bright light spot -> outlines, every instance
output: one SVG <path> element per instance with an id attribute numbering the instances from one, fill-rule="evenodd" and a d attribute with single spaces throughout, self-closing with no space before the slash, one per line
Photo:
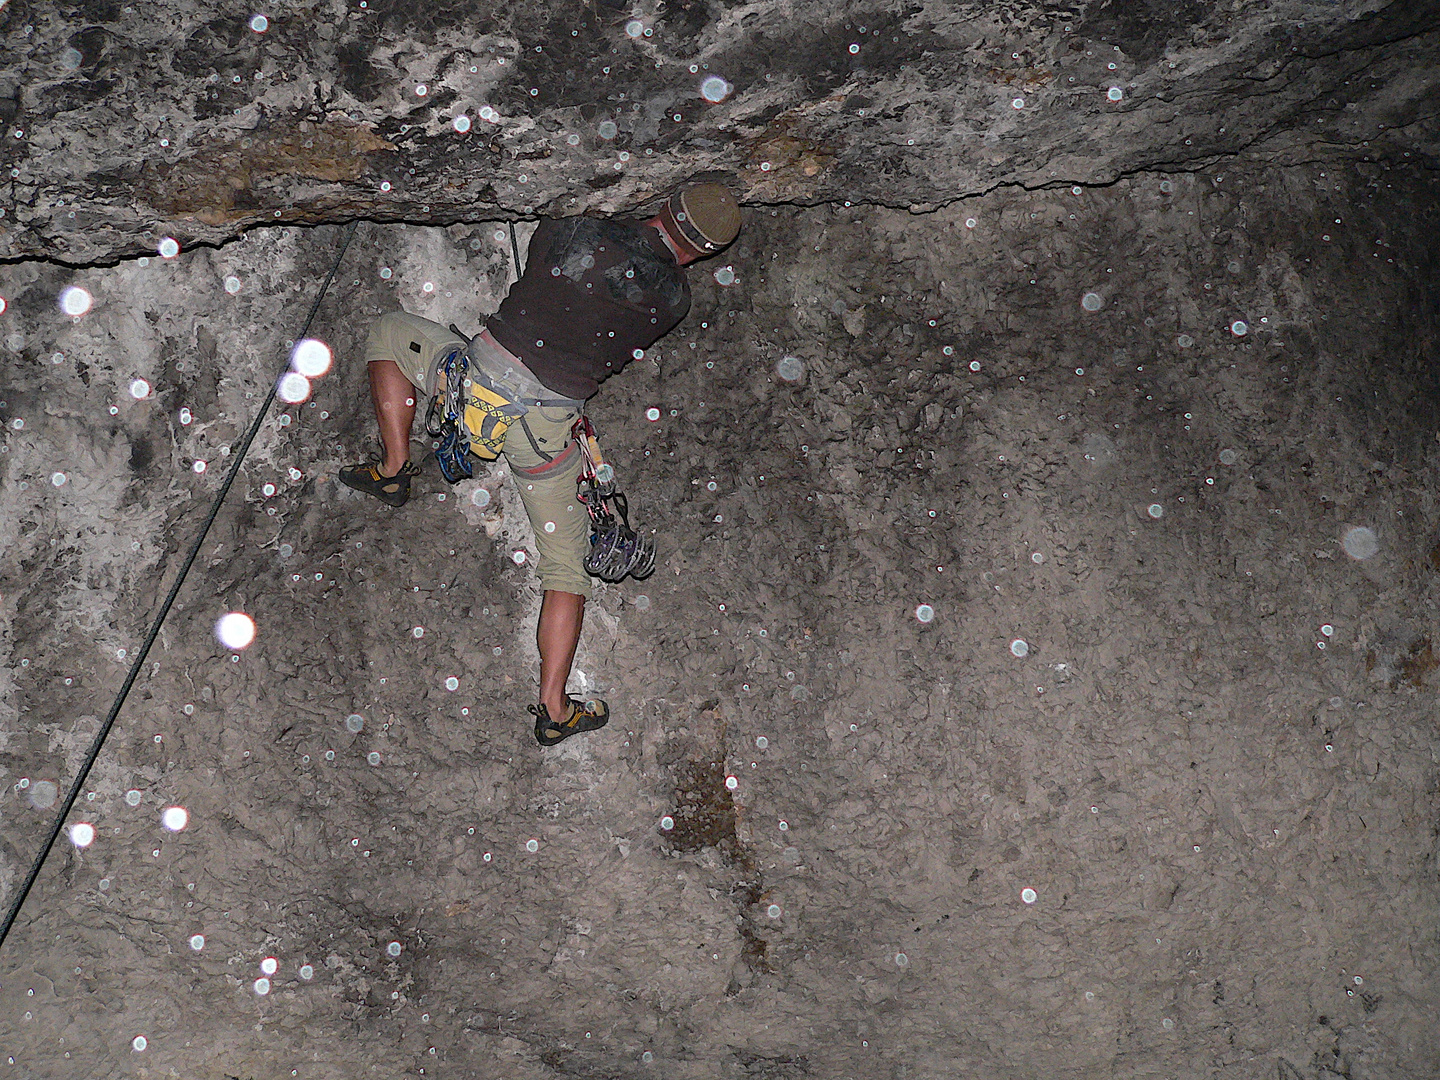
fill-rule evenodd
<path id="1" fill-rule="evenodd" d="M 713 276 L 717 283 L 723 286 L 729 286 L 734 284 L 736 277 L 733 267 L 727 265 L 720 267 L 714 271 Z"/>
<path id="2" fill-rule="evenodd" d="M 977 372 L 981 370 L 981 365 L 979 361 L 972 361 L 968 364 L 969 368 L 972 372 Z"/>
<path id="3" fill-rule="evenodd" d="M 456 116 L 452 121 L 452 127 L 458 133 L 465 133 L 469 131 L 472 123 L 468 115 L 462 113 Z"/>
<path id="4" fill-rule="evenodd" d="M 528 557 L 526 553 L 523 549 L 517 549 L 512 551 L 511 558 L 516 565 L 522 565 L 526 562 Z"/>
<path id="5" fill-rule="evenodd" d="M 1320 632 L 1327 638 L 1332 637 L 1334 633 L 1334 629 L 1333 625 L 1328 623 L 1322 625 L 1320 628 Z"/>
<path id="6" fill-rule="evenodd" d="M 161 821 L 164 828 L 169 831 L 174 832 L 182 831 L 188 825 L 188 812 L 184 807 L 172 806 L 165 809 L 161 816 Z"/>
<path id="7" fill-rule="evenodd" d="M 266 996 L 270 991 L 271 987 L 271 983 L 268 978 L 262 977 L 256 979 L 253 984 L 253 991 L 258 996 Z"/>
<path id="8" fill-rule="evenodd" d="M 664 815 L 660 820 L 660 828 L 665 831 L 671 831 L 674 827 L 674 820 L 672 816 L 668 815 Z"/>
<path id="9" fill-rule="evenodd" d="M 966 219 L 965 223 L 965 227 L 972 229 L 976 227 L 978 223 L 977 218 L 971 217 Z"/>
<path id="10" fill-rule="evenodd" d="M 268 30 L 269 24 L 268 18 L 262 14 L 254 14 L 248 23 L 251 30 L 257 33 L 263 33 Z"/>
<path id="11" fill-rule="evenodd" d="M 1157 503 L 1148 505 L 1147 510 L 1148 515 L 1153 519 L 1160 519 L 1164 513 L 1164 507 L 1160 504 Z"/>
<path id="12" fill-rule="evenodd" d="M 600 138 L 606 140 L 612 140 L 618 135 L 618 127 L 613 121 L 607 120 L 602 122 L 598 125 L 597 132 Z"/>
<path id="13" fill-rule="evenodd" d="M 860 51 L 860 47 L 858 43 L 853 43 L 849 45 L 848 50 L 851 55 L 857 55 Z"/>
<path id="14" fill-rule="evenodd" d="M 1037 551 L 1031 554 L 1031 562 L 1037 565 L 1043 564 L 1045 557 L 1043 552 Z"/>
<path id="15" fill-rule="evenodd" d="M 203 950 L 205 943 L 205 937 L 201 934 L 194 934 L 189 939 L 189 945 L 192 950 L 197 952 Z"/>
<path id="16" fill-rule="evenodd" d="M 478 116 L 482 119 L 488 122 L 498 122 L 500 119 L 500 114 L 491 107 L 487 105 L 481 107 L 478 111 Z"/>
<path id="17" fill-rule="evenodd" d="M 256 632 L 256 627 L 252 618 L 241 612 L 230 612 L 221 617 L 218 621 L 215 628 L 216 635 L 220 642 L 228 648 L 238 650 L 246 648 L 253 642 Z"/>
<path id="18" fill-rule="evenodd" d="M 527 840 L 525 845 L 527 852 L 534 853 L 538 851 L 539 843 L 537 839 L 532 838 Z"/>
<path id="19" fill-rule="evenodd" d="M 458 678 L 452 676 L 447 678 L 445 681 L 445 685 L 447 690 L 452 692 L 458 690 L 459 684 Z"/>
<path id="20" fill-rule="evenodd" d="M 933 621 L 934 617 L 934 610 L 931 605 L 925 604 L 919 604 L 915 610 L 915 616 L 918 621 L 922 623 L 929 623 Z"/>
<path id="21" fill-rule="evenodd" d="M 1117 86 L 1113 86 L 1108 89 L 1107 95 L 1108 99 L 1113 102 L 1117 102 L 1123 99 L 1124 95 L 1123 89 Z"/>
<path id="22" fill-rule="evenodd" d="M 1082 296 L 1081 305 L 1086 311 L 1094 312 L 1100 310 L 1103 306 L 1104 302 L 1103 298 L 1100 294 L 1093 292 L 1087 292 Z"/>
<path id="23" fill-rule="evenodd" d="M 309 981 L 313 978 L 314 970 L 312 965 L 306 964 L 300 967 L 299 972 L 300 978 L 304 981 Z"/>
<path id="24" fill-rule="evenodd" d="M 345 721 L 345 726 L 347 730 L 353 733 L 359 733 L 365 727 L 365 718 L 359 714 L 350 714 Z"/>
<path id="25" fill-rule="evenodd" d="M 178 256 L 180 249 L 179 243 L 172 237 L 167 236 L 161 239 L 157 248 L 158 252 L 163 258 L 170 259 Z"/>
<path id="26" fill-rule="evenodd" d="M 553 533 L 556 529 L 556 524 L 552 521 L 548 521 L 544 523 L 543 530 L 547 533 Z"/>
<path id="27" fill-rule="evenodd" d="M 151 391 L 151 386 L 144 378 L 136 378 L 131 381 L 129 385 L 129 392 L 132 397 L 137 400 L 141 400 L 147 397 Z"/>
<path id="28" fill-rule="evenodd" d="M 416 625 L 411 632 L 413 637 L 418 639 L 422 637 L 425 632 L 423 627 Z"/>
<path id="29" fill-rule="evenodd" d="M 142 1052 L 148 1047 L 148 1041 L 144 1035 L 137 1035 L 132 1041 L 132 1049 L 136 1052 Z"/>
<path id="30" fill-rule="evenodd" d="M 267 498 L 275 495 L 277 489 L 274 484 L 266 482 L 262 487 L 262 495 Z"/>
<path id="31" fill-rule="evenodd" d="M 0 314 L 3 314 L 6 309 L 8 305 L 7 302 L 3 296 L 0 296 Z"/>
<path id="32" fill-rule="evenodd" d="M 720 76 L 716 75 L 711 75 L 702 82 L 701 89 L 701 96 L 709 102 L 716 103 L 723 101 L 733 90 L 733 86 Z"/>
<path id="33" fill-rule="evenodd" d="M 655 407 L 649 407 L 646 412 L 646 417 L 648 421 L 655 422 L 659 420 L 661 414 L 659 409 Z"/>
<path id="34" fill-rule="evenodd" d="M 1029 651 L 1029 644 L 1023 639 L 1016 638 L 1010 642 L 1009 649 L 1012 655 L 1018 658 L 1023 658 L 1027 656 Z"/>
<path id="35" fill-rule="evenodd" d="M 401 943 L 397 941 L 392 941 L 387 946 L 387 954 L 391 957 L 398 957 L 402 954 L 403 947 Z"/>
<path id="36" fill-rule="evenodd" d="M 1011 103 L 1011 107 L 1016 110 L 1022 110 L 1025 106 L 1025 100 L 1021 97 L 1015 97 Z"/>
<path id="37" fill-rule="evenodd" d="M 178 413 L 179 420 L 182 426 L 190 424 L 193 420 L 193 415 L 191 411 L 188 407 L 182 407 Z"/>
<path id="38" fill-rule="evenodd" d="M 792 355 L 785 355 L 776 363 L 776 373 L 778 377 L 787 382 L 797 382 L 804 376 L 805 370 L 804 362 L 799 358 Z"/>
<path id="39" fill-rule="evenodd" d="M 72 842 L 76 847 L 83 848 L 87 847 L 94 841 L 95 833 L 93 825 L 82 822 L 74 825 L 70 830 L 70 837 Z"/>
<path id="40" fill-rule="evenodd" d="M 758 736 L 755 740 L 755 744 L 758 749 L 766 749 L 769 745 L 769 741 L 767 737 L 763 736 Z"/>
<path id="41" fill-rule="evenodd" d="M 312 338 L 299 341 L 292 352 L 291 365 L 295 371 L 308 378 L 315 378 L 323 375 L 330 369 L 333 357 L 330 348 L 322 341 Z"/>
<path id="42" fill-rule="evenodd" d="M 1036 891 L 1032 888 L 1026 887 L 1021 890 L 1021 898 L 1024 903 L 1028 905 L 1032 905 L 1037 901 L 1038 897 Z"/>
<path id="43" fill-rule="evenodd" d="M 733 791 L 737 789 L 739 785 L 738 779 L 735 775 L 726 776 L 725 783 L 725 787 L 729 790 Z"/>
<path id="44" fill-rule="evenodd" d="M 1242 320 L 1236 320 L 1231 324 L 1230 329 L 1233 335 L 1240 337 L 1245 336 L 1248 332 L 1248 326 L 1246 322 Z"/>
<path id="45" fill-rule="evenodd" d="M 904 968 L 908 966 L 910 960 L 904 952 L 895 954 L 894 961 L 898 967 Z"/>
<path id="46" fill-rule="evenodd" d="M 292 404 L 303 402 L 309 397 L 311 390 L 309 379 L 301 373 L 291 370 L 280 378 L 277 392 L 282 401 Z"/>
<path id="47" fill-rule="evenodd" d="M 428 92 L 428 87 L 424 83 L 416 85 L 415 94 L 421 97 L 426 96 Z"/>
<path id="48" fill-rule="evenodd" d="M 376 751 L 371 751 L 367 756 L 367 761 L 370 766 L 379 766 L 381 762 L 381 755 Z"/>
<path id="49" fill-rule="evenodd" d="M 139 805 L 142 800 L 143 796 L 142 792 L 137 789 L 132 789 L 127 791 L 124 797 L 127 804 L 133 807 Z"/>
<path id="50" fill-rule="evenodd" d="M 645 29 L 644 24 L 641 20 L 636 19 L 628 21 L 625 27 L 625 31 L 628 36 L 632 38 L 637 38 L 642 37 Z"/>
<path id="51" fill-rule="evenodd" d="M 51 480 L 52 485 L 58 488 L 64 485 L 67 481 L 67 477 L 65 473 L 56 471 L 58 472 L 52 473 Z"/>
<path id="52" fill-rule="evenodd" d="M 1377 534 L 1370 528 L 1361 526 L 1348 529 L 1342 536 L 1342 547 L 1348 556 L 1357 560 L 1368 560 L 1378 553 L 1379 545 Z"/>
<path id="53" fill-rule="evenodd" d="M 491 501 L 491 495 L 489 491 L 483 487 L 477 489 L 472 493 L 470 501 L 476 506 L 482 508 L 488 506 Z"/>
<path id="54" fill-rule="evenodd" d="M 91 294 L 83 288 L 78 286 L 69 286 L 62 291 L 59 298 L 60 309 L 66 314 L 75 317 L 83 316 L 91 309 L 93 302 Z"/>

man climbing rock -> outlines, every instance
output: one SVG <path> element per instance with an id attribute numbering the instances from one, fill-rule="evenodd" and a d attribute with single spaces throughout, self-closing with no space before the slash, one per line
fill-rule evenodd
<path id="1" fill-rule="evenodd" d="M 438 456 L 448 478 L 457 467 L 469 475 L 468 450 L 490 458 L 505 454 L 537 540 L 537 571 L 544 593 L 536 631 L 540 657 L 540 702 L 533 707 L 536 740 L 544 747 L 607 724 L 610 713 L 605 701 L 576 699 L 565 692 L 592 584 L 583 562 L 589 548 L 589 514 L 576 495 L 584 455 L 571 430 L 599 386 L 681 321 L 691 305 L 685 265 L 723 250 L 738 234 L 741 214 L 733 196 L 718 184 L 698 184 L 676 190 L 654 218 L 638 222 L 586 217 L 541 221 L 531 238 L 525 269 L 481 334 L 468 343 L 452 329 L 402 311 L 387 314 L 373 327 L 367 345 L 369 383 L 384 452 L 380 459 L 341 469 L 341 482 L 396 507 L 404 504 L 419 468 L 410 458 L 410 433 L 418 400 L 467 401 L 457 457 Z"/>

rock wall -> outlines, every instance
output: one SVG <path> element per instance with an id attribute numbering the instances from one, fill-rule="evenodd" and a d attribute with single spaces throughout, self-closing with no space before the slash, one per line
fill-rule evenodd
<path id="1" fill-rule="evenodd" d="M 394 511 L 335 484 L 335 470 L 374 443 L 360 352 L 369 320 L 396 305 L 471 329 L 500 300 L 513 269 L 504 225 L 360 225 L 315 325 L 337 360 L 306 403 L 275 408 L 260 434 L 72 818 L 95 828 L 86 848 L 62 838 L 0 958 L 0 1063 L 32 1077 L 1153 1077 L 1416 1078 L 1440 1072 L 1437 983 L 1436 479 L 1436 207 L 1432 174 L 1406 167 L 1316 165 L 1133 176 L 1103 190 L 998 191 L 924 216 L 874 207 L 752 208 L 736 248 L 691 270 L 696 305 L 683 327 L 602 390 L 592 410 L 642 526 L 658 530 L 660 566 L 651 580 L 598 589 L 574 681 L 612 702 L 611 727 L 542 753 L 529 734 L 537 589 L 522 558 L 531 539 L 502 466 L 451 489 L 429 465 L 410 504 Z M 342 234 L 329 227 L 255 229 L 229 245 L 81 270 L 31 262 L 0 268 L 4 389 L 0 396 L 0 902 L 9 902 L 220 482 L 235 443 L 283 364 Z M 220 614 L 253 616 L 256 643 L 232 652 L 212 632 Z M 91 299 L 78 317 L 56 305 L 74 287 Z M 182 832 L 161 826 L 172 806 L 189 812 Z"/>
<path id="2" fill-rule="evenodd" d="M 276 0 L 254 11 L 214 0 L 12 0 L 0 6 L 0 37 L 8 64 L 0 75 L 1 259 L 42 256 L 81 266 L 154 251 L 166 237 L 186 246 L 223 241 L 259 224 L 336 222 L 356 218 L 438 224 L 647 207 L 678 181 L 709 176 L 731 183 L 750 205 L 844 202 L 928 210 L 1011 186 L 1102 185 L 1145 170 L 1184 172 L 1234 158 L 1282 164 L 1334 159 L 1434 161 L 1440 154 L 1440 4 L 1435 0 L 1234 3 L 1023 0 L 999 3 L 671 0 L 667 2 L 411 0 Z"/>

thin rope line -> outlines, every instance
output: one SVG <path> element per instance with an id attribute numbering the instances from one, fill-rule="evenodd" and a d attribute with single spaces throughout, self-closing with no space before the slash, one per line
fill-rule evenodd
<path id="1" fill-rule="evenodd" d="M 38 854 L 0 929 L 1 949 L 64 824 L 140 671 L 225 499 L 239 471 L 245 457 L 277 393 L 278 381 L 277 377 L 239 448 L 234 461 L 188 554 L 102 726 L 93 741 L 85 761 L 53 823 L 47 839 Z M 316 296 L 304 325 L 296 340 L 304 340 L 359 223 L 352 221 L 347 228 L 338 254 Z"/>

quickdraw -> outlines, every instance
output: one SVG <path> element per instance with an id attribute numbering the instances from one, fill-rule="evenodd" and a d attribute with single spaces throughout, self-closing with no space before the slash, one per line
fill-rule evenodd
<path id="1" fill-rule="evenodd" d="M 473 477 L 473 468 L 469 460 L 470 443 L 469 434 L 462 422 L 463 394 L 463 379 L 469 365 L 464 348 L 456 348 L 447 353 L 437 365 L 437 377 L 443 380 L 443 385 L 431 401 L 426 416 L 425 426 L 428 434 L 439 441 L 434 453 L 444 478 L 452 484 Z"/>
<path id="2" fill-rule="evenodd" d="M 603 460 L 594 427 L 583 414 L 575 421 L 570 434 L 581 450 L 583 461 L 577 481 L 577 498 L 586 506 L 591 522 L 590 552 L 584 558 L 584 568 L 590 574 L 610 583 L 617 583 L 628 575 L 638 581 L 647 578 L 655 569 L 655 543 L 653 537 L 640 537 L 629 524 L 627 498 L 616 489 L 614 468 Z"/>

